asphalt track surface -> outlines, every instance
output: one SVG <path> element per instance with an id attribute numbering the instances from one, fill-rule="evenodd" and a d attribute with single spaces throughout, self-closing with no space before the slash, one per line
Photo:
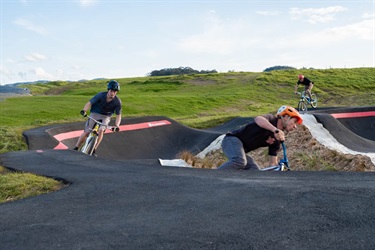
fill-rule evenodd
<path id="1" fill-rule="evenodd" d="M 44 127 L 24 132 L 30 151 L 12 152 L 0 155 L 1 164 L 9 168 L 51 177 L 66 182 L 67 187 L 52 193 L 8 203 L 0 204 L 0 249 L 375 249 L 375 173 L 333 172 L 296 172 L 223 171 L 159 166 L 158 158 L 173 158 L 183 150 L 198 152 L 202 150 L 221 134 L 245 124 L 253 118 L 239 118 L 215 128 L 204 130 L 191 129 L 165 117 L 144 117 L 123 120 L 122 132 L 106 134 L 96 158 L 63 148 L 72 148 L 84 123 L 78 123 L 49 127 Z M 368 146 L 373 150 L 374 136 L 374 106 L 360 109 L 319 110 L 313 115 L 336 137 L 349 137 L 361 143 L 358 149 Z"/>

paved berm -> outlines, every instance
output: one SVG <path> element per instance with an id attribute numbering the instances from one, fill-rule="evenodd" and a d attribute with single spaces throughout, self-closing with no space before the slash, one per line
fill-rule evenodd
<path id="1" fill-rule="evenodd" d="M 143 117 L 123 120 L 123 124 L 129 127 L 122 132 L 107 134 L 98 152 L 98 157 L 91 157 L 72 150 L 54 150 L 59 144 L 57 135 L 81 129 L 84 123 L 67 124 L 55 127 L 45 127 L 24 132 L 31 150 L 20 152 L 12 152 L 0 155 L 1 164 L 9 168 L 51 177 L 64 181 L 68 186 L 55 192 L 12 202 L 0 204 L 0 249 L 341 249 L 375 249 L 375 172 L 309 172 L 299 171 L 277 172 L 237 171 L 221 171 L 209 169 L 166 167 L 159 164 L 158 158 L 170 159 L 183 150 L 199 153 L 221 134 L 248 122 L 252 118 L 240 118 L 213 129 L 199 130 L 188 128 L 166 117 Z M 362 131 L 374 125 L 374 116 L 361 125 L 352 120 L 349 125 L 340 123 L 355 135 L 354 127 Z M 77 139 L 66 135 L 60 142 L 71 149 Z M 137 129 L 131 125 L 144 123 L 155 124 L 149 128 Z M 371 139 L 361 137 L 368 143 L 374 143 Z M 168 121 L 167 125 L 160 125 L 161 121 Z M 324 125 L 330 131 L 329 122 Z M 369 130 L 373 137 L 374 132 Z"/>

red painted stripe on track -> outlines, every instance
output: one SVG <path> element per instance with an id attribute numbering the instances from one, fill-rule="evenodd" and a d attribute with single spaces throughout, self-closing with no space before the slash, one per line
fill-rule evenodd
<path id="1" fill-rule="evenodd" d="M 160 120 L 158 121 L 154 121 L 135 124 L 126 125 L 122 125 L 118 128 L 120 128 L 120 132 L 127 131 L 135 130 L 144 129 L 162 126 L 169 125 L 172 123 L 167 120 Z M 62 141 L 68 139 L 76 138 L 80 136 L 82 134 L 83 130 L 75 130 L 77 131 L 72 131 L 64 133 L 57 134 L 53 136 L 55 139 L 59 141 L 59 144 L 53 149 L 67 149 L 69 148 L 60 141 Z M 114 133 L 113 131 L 109 130 L 105 131 L 106 134 L 110 133 Z"/>
<path id="2" fill-rule="evenodd" d="M 330 114 L 335 118 L 351 118 L 364 117 L 375 116 L 375 111 L 367 111 L 363 112 L 356 112 L 346 113 L 342 113 Z"/>
<path id="3" fill-rule="evenodd" d="M 60 150 L 65 150 L 69 148 L 66 146 L 66 145 L 61 142 L 59 142 L 59 144 L 53 149 Z"/>

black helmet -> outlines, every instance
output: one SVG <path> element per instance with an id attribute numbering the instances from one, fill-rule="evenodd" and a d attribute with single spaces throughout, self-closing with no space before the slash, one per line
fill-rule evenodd
<path id="1" fill-rule="evenodd" d="M 115 80 L 110 80 L 108 83 L 107 89 L 109 90 L 113 90 L 118 91 L 120 90 L 120 84 Z"/>

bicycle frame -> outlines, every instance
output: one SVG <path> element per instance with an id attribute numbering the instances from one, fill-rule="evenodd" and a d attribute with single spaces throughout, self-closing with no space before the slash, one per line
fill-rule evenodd
<path id="1" fill-rule="evenodd" d="M 298 103 L 298 111 L 307 111 L 307 105 L 309 104 L 312 106 L 310 107 L 316 108 L 317 106 L 318 101 L 316 96 L 313 92 L 312 94 L 311 92 L 312 100 L 310 100 L 310 97 L 306 95 L 306 91 L 302 91 L 304 92 L 296 92 L 301 95 L 300 99 Z"/>
<path id="2" fill-rule="evenodd" d="M 282 147 L 283 151 L 283 158 L 279 161 L 278 165 L 274 166 L 272 166 L 265 168 L 259 170 L 263 171 L 287 171 L 291 170 L 289 164 L 288 157 L 287 159 L 286 147 L 284 143 L 285 142 L 281 142 Z"/>

